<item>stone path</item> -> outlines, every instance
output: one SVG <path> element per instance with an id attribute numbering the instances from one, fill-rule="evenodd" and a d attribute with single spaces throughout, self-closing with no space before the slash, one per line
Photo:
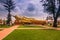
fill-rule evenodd
<path id="1" fill-rule="evenodd" d="M 9 28 L 6 28 L 1 31 L 0 32 L 0 40 L 2 40 L 4 38 L 17 28 L 19 25 L 16 25 Z"/>
<path id="2" fill-rule="evenodd" d="M 39 25 L 41 26 L 48 29 L 60 30 L 60 28 L 49 27 L 47 26 Z"/>
<path id="3" fill-rule="evenodd" d="M 56 30 L 60 30 L 60 28 L 56 28 Z"/>
<path id="4" fill-rule="evenodd" d="M 20 29 L 24 30 L 33 29 L 31 30 L 40 29 L 38 30 L 42 29 L 45 30 L 50 29 L 59 30 L 60 32 L 60 28 L 17 28 L 15 29 Z"/>
<path id="5" fill-rule="evenodd" d="M 54 28 L 15 28 L 18 29 L 56 29 Z"/>

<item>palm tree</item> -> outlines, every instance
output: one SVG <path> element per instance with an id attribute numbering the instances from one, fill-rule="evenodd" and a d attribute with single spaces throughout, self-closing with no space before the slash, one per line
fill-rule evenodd
<path id="1" fill-rule="evenodd" d="M 57 27 L 57 20 L 60 15 L 60 0 L 42 0 L 41 2 L 45 3 L 43 4 L 44 8 L 44 10 L 50 14 L 53 14 L 53 20 L 54 18 L 53 27 Z M 57 3 L 56 4 L 56 2 L 57 2 Z M 57 4 L 58 4 L 58 5 L 57 6 Z"/>

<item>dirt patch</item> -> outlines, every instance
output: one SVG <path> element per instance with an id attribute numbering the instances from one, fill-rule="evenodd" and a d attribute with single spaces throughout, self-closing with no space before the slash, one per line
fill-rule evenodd
<path id="1" fill-rule="evenodd" d="M 1 31 L 5 29 L 0 29 L 0 31 Z"/>

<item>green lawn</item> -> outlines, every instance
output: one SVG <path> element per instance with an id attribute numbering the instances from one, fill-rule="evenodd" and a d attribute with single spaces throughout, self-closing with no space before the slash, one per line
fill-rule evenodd
<path id="1" fill-rule="evenodd" d="M 21 25 L 17 28 L 44 28 L 42 26 L 32 25 Z"/>
<path id="2" fill-rule="evenodd" d="M 5 25 L 0 25 L 0 28 L 9 28 L 11 26 Z"/>
<path id="3" fill-rule="evenodd" d="M 16 30 L 14 31 L 9 35 L 5 38 L 2 40 L 60 40 L 60 31 L 54 30 Z"/>

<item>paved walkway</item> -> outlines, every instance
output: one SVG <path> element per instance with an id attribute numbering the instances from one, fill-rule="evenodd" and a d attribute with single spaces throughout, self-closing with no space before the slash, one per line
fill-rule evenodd
<path id="1" fill-rule="evenodd" d="M 60 30 L 60 28 L 49 27 L 47 26 L 39 25 L 41 26 L 48 29 Z"/>
<path id="2" fill-rule="evenodd" d="M 16 25 L 9 28 L 6 28 L 1 31 L 0 32 L 0 40 L 2 40 L 4 38 L 17 28 L 19 25 Z"/>
<path id="3" fill-rule="evenodd" d="M 18 29 L 56 29 L 54 28 L 15 28 Z"/>

